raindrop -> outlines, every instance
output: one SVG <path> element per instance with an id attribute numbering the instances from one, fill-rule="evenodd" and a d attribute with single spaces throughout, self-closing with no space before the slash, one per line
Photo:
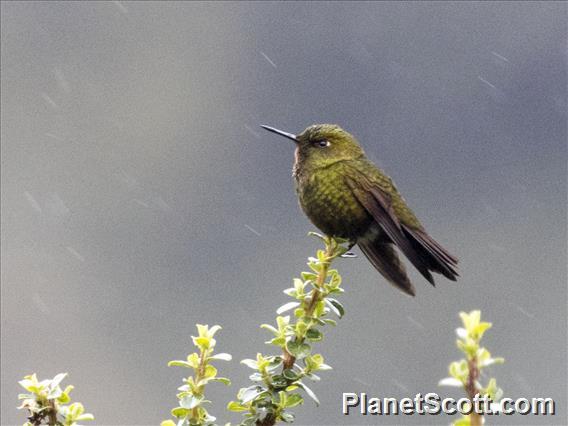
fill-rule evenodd
<path id="1" fill-rule="evenodd" d="M 261 55 L 276 69 L 277 67 L 276 65 L 264 52 L 260 51 Z"/>

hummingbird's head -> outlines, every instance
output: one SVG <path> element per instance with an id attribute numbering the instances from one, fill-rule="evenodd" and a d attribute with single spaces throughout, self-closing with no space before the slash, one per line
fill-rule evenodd
<path id="1" fill-rule="evenodd" d="M 297 145 L 296 152 L 296 161 L 308 167 L 324 167 L 337 161 L 353 159 L 360 157 L 364 153 L 355 137 L 337 125 L 333 124 L 315 124 L 308 127 L 298 135 L 291 134 L 268 126 L 261 126 L 265 129 L 278 134 L 294 141 Z"/>

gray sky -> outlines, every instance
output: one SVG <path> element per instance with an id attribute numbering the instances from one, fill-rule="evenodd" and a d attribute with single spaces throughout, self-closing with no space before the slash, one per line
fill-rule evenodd
<path id="1" fill-rule="evenodd" d="M 366 392 L 371 395 L 401 397 L 434 391 L 446 396 L 462 396 L 458 390 L 436 387 L 451 361 L 461 357 L 454 344 L 459 310 L 479 309 L 494 326 L 485 337 L 486 347 L 507 362 L 490 370 L 509 397 L 554 397 L 559 404 L 557 417 L 491 418 L 490 424 L 565 424 L 567 359 L 566 226 L 566 4 L 541 2 L 425 3 L 214 3 L 2 2 L 1 32 L 2 246 L 1 424 L 23 423 L 25 414 L 17 412 L 18 379 L 35 371 L 42 378 L 69 371 L 67 382 L 76 386 L 73 396 L 97 416 L 95 424 L 156 424 L 168 416 L 184 371 L 165 365 L 189 352 L 195 323 L 222 324 L 217 348 L 233 354 L 234 361 L 219 368 L 234 381 L 232 387 L 210 386 L 211 411 L 223 422 L 240 420 L 224 411 L 225 405 L 248 380 L 249 370 L 237 361 L 272 349 L 262 343 L 269 337 L 257 325 L 274 320 L 276 307 L 287 300 L 282 293 L 319 245 L 305 234 L 314 229 L 298 208 L 291 180 L 293 145 L 257 127 L 266 123 L 295 133 L 316 122 L 336 122 L 359 137 L 370 158 L 387 171 L 431 234 L 459 257 L 462 277 L 457 284 L 440 279 L 435 289 L 413 272 L 418 297 L 410 299 L 388 285 L 363 258 L 338 262 L 347 291 L 343 298 L 347 314 L 318 347 L 334 369 L 313 386 L 323 404 L 317 409 L 309 402 L 297 410 L 297 424 L 447 424 L 452 420 L 434 417 L 374 418 L 341 415 L 341 392 Z"/>

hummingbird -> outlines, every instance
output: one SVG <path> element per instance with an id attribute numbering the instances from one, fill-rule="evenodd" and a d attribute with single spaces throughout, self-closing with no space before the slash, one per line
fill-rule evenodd
<path id="1" fill-rule="evenodd" d="M 293 176 L 300 207 L 314 225 L 328 236 L 346 239 L 350 242 L 350 248 L 356 244 L 374 267 L 381 273 L 388 282 L 408 295 L 415 296 L 415 289 L 396 250 L 402 253 L 427 281 L 436 286 L 431 272 L 440 274 L 453 281 L 458 277 L 457 266 L 458 260 L 429 235 L 399 192 L 392 179 L 370 161 L 355 137 L 335 124 L 313 124 L 297 135 L 264 125 L 264 129 L 292 140 L 296 144 Z"/>

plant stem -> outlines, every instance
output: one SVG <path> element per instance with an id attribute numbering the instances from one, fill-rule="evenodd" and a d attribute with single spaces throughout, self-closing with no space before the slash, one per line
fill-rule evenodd
<path id="1" fill-rule="evenodd" d="M 49 421 L 49 426 L 56 426 L 59 424 L 57 420 L 57 411 L 55 405 L 55 401 L 51 400 L 49 406 L 50 406 L 48 411 Z"/>
<path id="2" fill-rule="evenodd" d="M 471 402 L 473 409 L 473 402 L 474 398 L 479 392 L 476 384 L 478 380 L 479 376 L 479 370 L 477 366 L 477 356 L 473 356 L 468 362 L 468 367 L 469 373 L 467 382 L 466 387 L 466 391 Z M 481 426 L 483 423 L 483 416 L 473 410 L 470 416 L 470 426 Z"/>
<path id="3" fill-rule="evenodd" d="M 42 412 L 31 413 L 33 414 L 27 418 L 30 423 L 35 426 L 40 426 L 46 424 L 49 426 L 59 426 L 62 424 L 57 421 L 57 409 L 55 405 L 55 401 L 51 400 L 42 400 L 44 401 L 40 404 L 44 407 Z"/>
<path id="4" fill-rule="evenodd" d="M 274 414 L 268 414 L 261 422 L 260 420 L 256 422 L 256 426 L 271 426 L 275 425 L 276 421 L 276 416 L 272 415 Z"/>
<path id="5" fill-rule="evenodd" d="M 311 317 L 318 303 L 321 299 L 322 293 L 320 289 L 322 288 L 326 280 L 330 265 L 334 258 L 335 242 L 333 239 L 329 238 L 326 242 L 325 260 L 321 262 L 322 266 L 318 273 L 316 278 L 315 287 L 312 292 L 312 296 L 305 313 L 305 317 Z M 296 360 L 297 359 L 284 348 L 283 351 L 283 370 L 292 368 Z M 258 420 L 255 426 L 274 426 L 278 417 L 272 414 L 265 417 L 262 421 Z M 295 338 L 294 342 L 299 343 L 303 343 L 306 338 Z"/>
<path id="6" fill-rule="evenodd" d="M 207 351 L 202 349 L 201 349 L 199 365 L 195 375 L 194 381 L 196 385 L 203 378 L 205 374 L 206 360 Z M 199 407 L 194 407 L 191 412 L 191 418 L 199 423 L 200 418 L 199 413 Z M 197 387 L 197 391 L 199 392 L 199 395 L 203 395 L 204 385 L 202 385 Z"/>
<path id="7" fill-rule="evenodd" d="M 316 306 L 321 299 L 321 292 L 320 290 L 324 285 L 331 262 L 333 259 L 333 241 L 326 242 L 326 253 L 325 251 L 326 260 L 322 263 L 322 267 L 317 275 L 316 282 L 316 287 L 313 291 L 313 295 L 306 311 L 306 316 L 311 317 Z M 284 348 L 283 353 L 283 365 L 284 369 L 290 369 L 294 364 L 296 358 Z M 303 343 L 305 339 L 303 338 L 300 339 L 296 338 L 294 342 Z"/>

